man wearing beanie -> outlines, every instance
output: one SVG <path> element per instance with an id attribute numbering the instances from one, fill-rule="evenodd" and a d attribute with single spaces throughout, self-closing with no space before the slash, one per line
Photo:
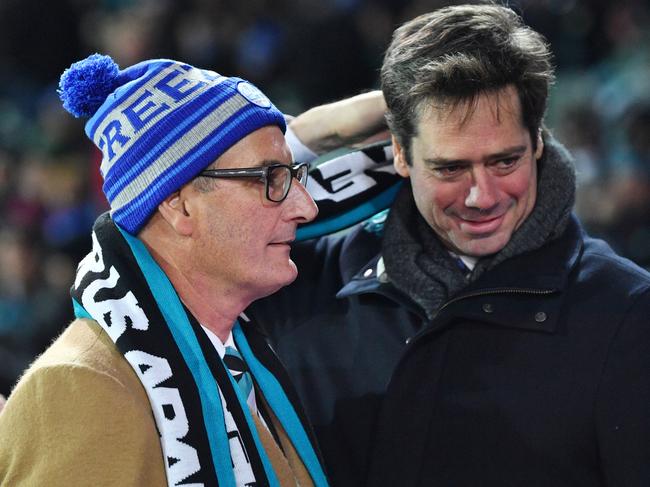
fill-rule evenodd
<path id="1" fill-rule="evenodd" d="M 77 318 L 22 377 L 0 415 L 0 485 L 97 486 L 236 486 L 327 486 L 309 426 L 285 372 L 254 323 L 241 313 L 251 302 L 293 282 L 298 272 L 288 253 L 298 224 L 314 219 L 318 209 L 305 190 L 306 166 L 294 163 L 284 137 L 285 119 L 264 94 L 245 80 L 227 77 L 170 60 L 145 61 L 122 71 L 108 56 L 94 55 L 71 66 L 61 77 L 60 93 L 65 108 L 75 116 L 89 117 L 85 132 L 102 152 L 101 172 L 111 211 L 97 219 L 92 233 L 93 249 L 79 264 L 71 295 Z"/>

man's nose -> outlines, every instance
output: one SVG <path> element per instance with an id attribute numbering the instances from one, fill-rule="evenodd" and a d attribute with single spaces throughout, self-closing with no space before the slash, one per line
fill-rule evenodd
<path id="1" fill-rule="evenodd" d="M 284 204 L 287 212 L 287 219 L 296 220 L 300 223 L 305 223 L 313 220 L 318 215 L 318 208 L 314 201 L 305 188 L 298 180 L 294 179 Z"/>
<path id="2" fill-rule="evenodd" d="M 471 185 L 465 201 L 467 207 L 485 210 L 491 208 L 497 204 L 498 200 L 496 185 L 495 176 L 490 174 L 486 168 L 481 167 L 473 169 L 471 175 Z"/>

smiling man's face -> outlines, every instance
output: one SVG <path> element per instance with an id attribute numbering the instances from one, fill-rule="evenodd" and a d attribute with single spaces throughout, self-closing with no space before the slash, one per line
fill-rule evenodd
<path id="1" fill-rule="evenodd" d="M 538 136 L 537 149 L 533 151 L 530 133 L 523 123 L 519 99 L 515 87 L 507 87 L 497 92 L 480 95 L 474 108 L 461 104 L 453 109 L 426 108 L 421 112 L 417 134 L 411 141 L 412 165 L 407 165 L 403 148 L 395 141 L 395 167 L 400 175 L 410 178 L 415 202 L 421 214 L 448 249 L 459 254 L 480 257 L 496 253 L 503 248 L 532 211 L 536 200 L 537 162 L 543 152 L 543 141 Z"/>

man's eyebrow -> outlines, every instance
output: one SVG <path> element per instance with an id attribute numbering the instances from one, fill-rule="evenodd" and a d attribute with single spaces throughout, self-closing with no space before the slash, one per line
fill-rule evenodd
<path id="1" fill-rule="evenodd" d="M 266 159 L 256 164 L 255 166 L 264 167 L 276 164 L 280 164 L 287 165 L 287 162 L 283 162 L 278 160 L 270 159 Z"/>
<path id="2" fill-rule="evenodd" d="M 423 161 L 426 166 L 441 167 L 471 164 L 472 161 L 468 159 L 450 159 L 442 157 L 435 157 L 431 158 L 425 158 Z M 519 145 L 506 148 L 496 153 L 490 154 L 482 159 L 486 161 L 492 161 L 506 158 L 521 154 L 527 150 L 527 145 Z"/>
<path id="3" fill-rule="evenodd" d="M 450 159 L 444 158 L 438 157 L 440 158 L 427 158 L 423 160 L 424 164 L 428 166 L 441 167 L 451 166 L 471 164 L 471 161 L 466 159 Z"/>
<path id="4" fill-rule="evenodd" d="M 515 156 L 525 152 L 527 149 L 527 145 L 518 145 L 520 146 L 515 146 L 507 148 L 499 152 L 490 155 L 485 158 L 487 160 L 495 160 L 502 159 Z"/>

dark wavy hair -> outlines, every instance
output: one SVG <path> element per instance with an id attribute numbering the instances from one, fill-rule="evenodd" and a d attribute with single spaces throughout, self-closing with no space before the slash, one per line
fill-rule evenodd
<path id="1" fill-rule="evenodd" d="M 390 129 L 404 149 L 407 161 L 411 163 L 411 138 L 416 135 L 417 125 L 422 108 L 434 103 L 453 108 L 462 103 L 472 107 L 481 94 L 495 92 L 511 84 L 517 89 L 522 109 L 523 122 L 530 132 L 534 149 L 546 109 L 549 88 L 554 79 L 552 55 L 544 37 L 524 24 L 520 16 L 507 7 L 492 4 L 450 6 L 420 16 L 404 24 L 395 31 L 392 41 L 386 52 L 381 71 L 381 85 L 388 108 L 387 119 Z"/>

